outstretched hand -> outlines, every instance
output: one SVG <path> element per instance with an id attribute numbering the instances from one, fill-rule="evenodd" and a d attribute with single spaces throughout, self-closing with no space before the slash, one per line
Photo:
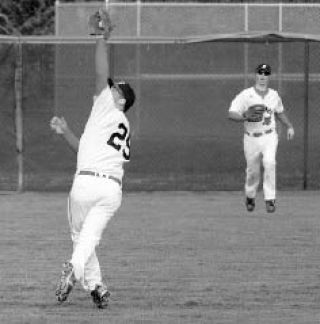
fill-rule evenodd
<path id="1" fill-rule="evenodd" d="M 50 121 L 50 125 L 51 129 L 55 131 L 58 134 L 64 134 L 67 129 L 68 131 L 68 126 L 66 121 L 64 117 L 60 117 L 54 116 Z"/>
<path id="2" fill-rule="evenodd" d="M 295 135 L 294 130 L 292 127 L 289 127 L 287 130 L 287 138 L 288 140 L 292 140 L 294 137 L 294 133 Z"/>

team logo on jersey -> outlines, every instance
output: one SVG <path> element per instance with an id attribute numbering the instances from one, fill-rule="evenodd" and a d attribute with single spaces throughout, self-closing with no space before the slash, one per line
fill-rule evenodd
<path id="1" fill-rule="evenodd" d="M 270 108 L 266 107 L 266 112 L 263 119 L 263 123 L 261 124 L 265 125 L 269 125 L 271 124 L 272 114 L 272 110 Z"/>

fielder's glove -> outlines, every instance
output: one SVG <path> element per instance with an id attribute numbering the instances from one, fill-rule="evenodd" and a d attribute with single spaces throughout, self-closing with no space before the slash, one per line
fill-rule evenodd
<path id="1" fill-rule="evenodd" d="M 263 118 L 263 115 L 267 108 L 267 107 L 261 104 L 257 104 L 249 107 L 245 113 L 243 115 L 246 121 L 251 122 L 261 122 Z"/>
<path id="2" fill-rule="evenodd" d="M 99 9 L 99 10 L 89 17 L 89 25 L 92 30 L 91 34 L 89 35 L 103 35 L 106 40 L 110 37 L 111 33 L 115 26 L 112 24 L 110 16 L 108 12 L 104 9 Z"/>

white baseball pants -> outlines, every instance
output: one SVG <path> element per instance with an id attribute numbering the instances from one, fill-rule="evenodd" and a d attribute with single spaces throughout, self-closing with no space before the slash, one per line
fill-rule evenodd
<path id="1" fill-rule="evenodd" d="M 263 135 L 259 137 L 255 137 L 245 134 L 244 137 L 244 152 L 247 165 L 246 170 L 245 193 L 248 198 L 255 198 L 260 181 L 261 161 L 264 170 L 263 175 L 263 191 L 265 200 L 276 199 L 276 156 L 278 144 L 278 135 L 274 130 L 272 133 Z"/>
<path id="2" fill-rule="evenodd" d="M 120 185 L 111 179 L 85 175 L 76 175 L 70 192 L 68 204 L 68 216 L 72 241 L 73 241 L 73 253 L 70 261 L 73 265 L 76 279 L 81 282 L 82 286 L 87 290 L 93 290 L 96 284 L 101 284 L 102 280 L 99 262 L 95 250 L 99 243 L 103 232 L 108 222 L 120 206 L 122 198 L 122 190 Z"/>

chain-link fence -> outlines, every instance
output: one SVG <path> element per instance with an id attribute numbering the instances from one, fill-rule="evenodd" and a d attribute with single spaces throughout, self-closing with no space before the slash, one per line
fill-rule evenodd
<path id="1" fill-rule="evenodd" d="M 14 44 L 0 44 L 0 90 L 1 106 L 0 115 L 1 113 L 0 121 L 1 133 L 0 140 L 1 160 L 0 183 L 1 189 L 6 190 L 15 190 L 18 170 L 16 158 L 16 147 L 15 124 L 15 95 L 14 91 L 15 77 L 15 57 L 16 53 Z"/>
<path id="2" fill-rule="evenodd" d="M 136 91 L 138 99 L 128 116 L 131 123 L 132 133 L 132 161 L 127 165 L 124 186 L 125 190 L 242 190 L 245 164 L 242 148 L 242 126 L 228 120 L 227 113 L 232 98 L 242 89 L 253 84 L 253 68 L 260 62 L 267 62 L 272 65 L 274 73 L 270 85 L 279 91 L 288 114 L 295 127 L 296 137 L 293 142 L 287 142 L 282 128 L 278 154 L 278 188 L 283 189 L 319 189 L 320 178 L 319 165 L 319 132 L 320 114 L 318 106 L 320 73 L 318 58 L 319 44 L 302 41 L 290 42 L 262 42 L 254 43 L 230 41 L 226 42 L 111 44 L 113 74 L 116 80 L 125 79 L 132 83 Z M 1 111 L 2 151 L 0 175 L 2 190 L 14 190 L 18 188 L 26 190 L 66 190 L 70 187 L 76 163 L 76 156 L 62 139 L 49 129 L 49 120 L 55 114 L 64 116 L 76 134 L 80 136 L 91 108 L 94 85 L 94 45 L 92 41 L 70 43 L 22 41 L 22 86 L 21 109 L 22 127 L 17 127 L 17 98 L 17 80 L 16 75 L 17 43 L 5 41 L 0 45 L 1 71 Z M 17 150 L 17 130 L 23 134 L 23 150 Z M 310 51 L 306 58 L 306 47 Z M 306 66 L 309 74 L 306 80 Z"/>

